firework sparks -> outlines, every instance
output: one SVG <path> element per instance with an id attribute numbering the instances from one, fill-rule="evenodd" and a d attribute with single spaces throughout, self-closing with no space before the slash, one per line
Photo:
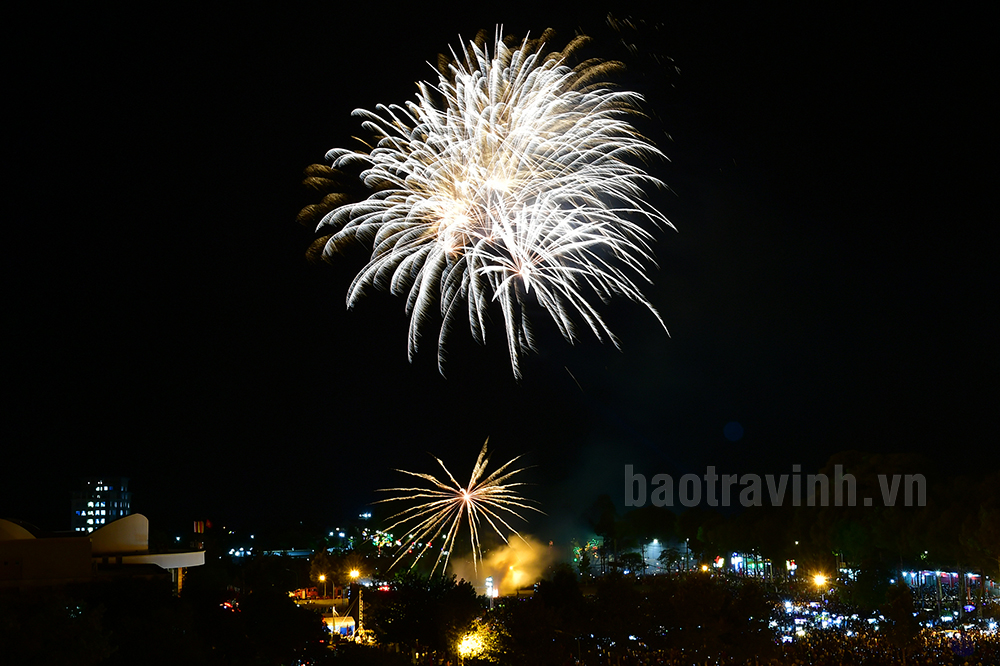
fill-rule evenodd
<path id="1" fill-rule="evenodd" d="M 587 61 L 573 69 L 565 63 L 587 40 L 580 36 L 560 52 L 547 53 L 548 31 L 540 39 L 526 40 L 512 48 L 497 37 L 491 54 L 482 35 L 442 67 L 437 84 L 419 83 L 415 101 L 354 112 L 376 139 L 374 148 L 358 151 L 335 149 L 326 154 L 335 169 L 361 165 L 361 179 L 371 194 L 363 201 L 333 204 L 318 226 L 326 234 L 324 256 L 329 257 L 347 242 L 361 241 L 372 246 L 371 259 L 349 287 L 347 303 L 352 308 L 369 286 L 407 295 L 406 311 L 410 318 L 408 348 L 411 361 L 418 349 L 422 326 L 439 311 L 443 320 L 438 338 L 438 365 L 443 370 L 445 337 L 458 318 L 467 318 L 474 339 L 484 344 L 489 305 L 496 300 L 502 313 L 513 373 L 520 379 L 519 356 L 536 346 L 525 308 L 534 303 L 546 310 L 568 342 L 578 339 L 573 317 L 581 318 L 597 338 L 619 343 L 587 296 L 595 295 L 606 303 L 612 296 L 624 296 L 647 307 L 663 325 L 662 319 L 629 276 L 638 275 L 648 282 L 644 269 L 653 263 L 647 224 L 673 227 L 667 219 L 644 200 L 644 187 L 664 185 L 636 164 L 663 155 L 630 124 L 642 97 L 601 83 L 617 63 Z"/>
<path id="2" fill-rule="evenodd" d="M 511 478 L 524 469 L 510 469 L 519 458 L 514 458 L 488 475 L 487 439 L 478 457 L 467 486 L 461 486 L 440 459 L 435 459 L 447 476 L 447 482 L 430 474 L 396 470 L 429 482 L 431 487 L 407 487 L 384 489 L 380 492 L 403 493 L 399 496 L 378 501 L 385 502 L 416 500 L 421 502 L 394 515 L 389 519 L 395 522 L 385 530 L 391 531 L 398 527 L 407 529 L 408 535 L 393 566 L 412 550 L 417 550 L 417 556 L 412 566 L 432 548 L 432 543 L 442 537 L 441 546 L 432 569 L 432 576 L 439 566 L 446 569 L 459 532 L 464 524 L 468 525 L 474 567 L 478 572 L 478 563 L 482 561 L 480 530 L 484 522 L 507 543 L 507 538 L 501 528 L 519 537 L 518 533 L 507 521 L 510 516 L 525 520 L 516 510 L 527 509 L 542 512 L 520 496 L 516 488 L 525 484 L 518 482 L 511 482 Z"/>

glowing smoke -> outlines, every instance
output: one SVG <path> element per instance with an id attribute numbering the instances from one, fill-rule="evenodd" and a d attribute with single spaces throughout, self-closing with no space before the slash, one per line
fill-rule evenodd
<path id="1" fill-rule="evenodd" d="M 494 587 L 498 588 L 500 596 L 513 595 L 516 590 L 531 586 L 543 577 L 546 569 L 554 562 L 558 560 L 558 551 L 546 543 L 539 542 L 529 535 L 522 535 L 523 538 L 512 537 L 509 542 L 490 549 L 479 563 L 478 573 L 471 560 L 452 561 L 453 572 L 460 578 L 472 582 L 478 592 L 483 593 L 486 577 L 493 576 Z"/>

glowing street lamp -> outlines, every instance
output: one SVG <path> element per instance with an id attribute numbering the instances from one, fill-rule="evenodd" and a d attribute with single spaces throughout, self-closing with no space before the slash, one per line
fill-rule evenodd
<path id="1" fill-rule="evenodd" d="M 821 592 L 821 598 L 825 603 L 825 594 L 827 582 L 827 577 L 823 574 L 819 573 L 813 576 L 813 582 Z"/>
<path id="2" fill-rule="evenodd" d="M 326 578 L 325 574 L 320 574 L 318 578 L 319 582 L 323 583 L 324 597 L 325 599 L 328 595 L 327 594 L 327 590 L 325 582 L 326 582 Z"/>
<path id="3" fill-rule="evenodd" d="M 363 593 L 363 587 L 358 584 L 358 618 L 356 631 L 356 635 L 359 639 L 362 635 L 363 601 L 362 597 Z M 352 569 L 349 573 L 351 579 L 354 583 L 358 580 L 360 573 L 358 569 Z"/>

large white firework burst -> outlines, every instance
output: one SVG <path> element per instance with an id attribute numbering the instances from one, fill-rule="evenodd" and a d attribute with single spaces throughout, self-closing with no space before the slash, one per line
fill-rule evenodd
<path id="1" fill-rule="evenodd" d="M 361 163 L 363 183 L 373 191 L 366 200 L 338 206 L 321 219 L 320 226 L 334 229 L 323 251 L 329 255 L 345 242 L 360 240 L 374 248 L 370 261 L 354 280 L 348 292 L 347 303 L 352 308 L 369 285 L 407 296 L 406 310 L 410 318 L 408 345 L 411 362 L 418 348 L 422 325 L 439 313 L 443 320 L 438 338 L 438 363 L 442 369 L 445 339 L 457 318 L 467 319 L 475 340 L 484 343 L 490 303 L 496 300 L 502 313 L 513 372 L 520 379 L 519 356 L 536 347 L 526 310 L 532 299 L 548 312 L 568 342 L 578 339 L 573 316 L 580 317 L 596 336 L 620 344 L 589 299 L 594 296 L 605 302 L 617 294 L 644 305 L 664 324 L 658 313 L 633 282 L 634 275 L 649 281 L 644 268 L 652 263 L 650 226 L 672 226 L 667 219 L 644 200 L 646 187 L 663 185 L 641 166 L 649 159 L 664 156 L 631 125 L 641 96 L 614 88 L 604 81 L 617 64 L 588 60 L 570 69 L 566 60 L 587 41 L 579 36 L 560 52 L 547 52 L 548 34 L 509 46 L 497 36 L 490 53 L 482 35 L 443 65 L 437 83 L 420 82 L 416 101 L 353 112 L 376 138 L 376 146 L 363 151 L 335 149 L 326 154 L 335 168 Z"/>
<path id="2" fill-rule="evenodd" d="M 384 499 L 378 502 L 416 501 L 415 505 L 401 511 L 390 518 L 393 522 L 385 531 L 390 532 L 398 528 L 406 530 L 408 535 L 401 542 L 401 548 L 393 567 L 410 552 L 417 551 L 412 566 L 438 543 L 439 547 L 431 575 L 441 566 L 443 573 L 446 569 L 459 532 L 467 523 L 475 570 L 482 559 L 480 530 L 484 522 L 507 543 L 507 533 L 521 537 L 507 521 L 511 518 L 523 519 L 517 509 L 528 509 L 540 512 L 519 494 L 518 489 L 523 483 L 511 481 L 512 477 L 524 469 L 510 469 L 519 458 L 512 459 L 491 473 L 486 473 L 489 462 L 486 440 L 478 457 L 468 483 L 463 488 L 439 458 L 435 459 L 447 476 L 447 482 L 430 474 L 396 470 L 402 473 L 427 481 L 431 487 L 404 487 L 384 489 L 379 492 L 402 493 L 397 496 Z"/>

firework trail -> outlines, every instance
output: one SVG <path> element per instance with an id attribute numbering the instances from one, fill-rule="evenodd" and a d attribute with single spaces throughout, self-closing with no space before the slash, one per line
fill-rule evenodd
<path id="1" fill-rule="evenodd" d="M 517 532 L 506 520 L 511 516 L 524 520 L 516 509 L 540 510 L 530 504 L 514 489 L 525 484 L 509 480 L 524 469 L 509 469 L 520 458 L 514 458 L 488 475 L 487 439 L 478 457 L 467 486 L 461 486 L 440 459 L 434 458 L 448 477 L 445 481 L 430 474 L 396 470 L 402 473 L 428 481 L 432 487 L 406 487 L 383 489 L 379 492 L 394 492 L 402 495 L 384 499 L 378 502 L 417 500 L 418 504 L 393 515 L 389 520 L 394 521 L 385 531 L 390 532 L 398 527 L 408 532 L 393 567 L 412 550 L 419 551 L 411 567 L 432 547 L 432 543 L 443 537 L 431 575 L 441 566 L 445 572 L 458 534 L 464 523 L 468 525 L 474 567 L 478 572 L 478 563 L 483 561 L 479 534 L 484 522 L 507 543 L 507 538 L 500 527 L 519 537 Z"/>
<path id="2" fill-rule="evenodd" d="M 438 338 L 438 365 L 442 372 L 447 333 L 460 318 L 467 319 L 474 339 L 485 344 L 489 305 L 496 300 L 502 313 L 513 374 L 520 380 L 519 356 L 536 346 L 526 306 L 536 304 L 546 310 L 568 342 L 577 340 L 576 316 L 599 338 L 619 342 L 588 298 L 595 295 L 605 303 L 616 294 L 642 304 L 663 321 L 629 276 L 645 277 L 644 266 L 653 264 L 648 226 L 673 226 L 644 199 L 644 187 L 664 185 L 644 171 L 640 163 L 663 155 L 629 123 L 642 97 L 603 83 L 619 64 L 588 60 L 572 69 L 564 63 L 588 41 L 580 36 L 560 52 L 546 53 L 550 33 L 510 47 L 497 37 L 490 53 L 482 34 L 449 60 L 442 59 L 437 83 L 420 82 L 415 101 L 353 112 L 376 141 L 364 151 L 333 149 L 327 155 L 335 170 L 359 166 L 368 197 L 361 201 L 333 204 L 318 226 L 326 234 L 324 256 L 329 257 L 348 242 L 359 241 L 372 247 L 371 259 L 348 288 L 347 304 L 352 308 L 369 286 L 407 296 L 409 359 L 417 353 L 423 324 L 440 314 L 443 320 Z"/>

